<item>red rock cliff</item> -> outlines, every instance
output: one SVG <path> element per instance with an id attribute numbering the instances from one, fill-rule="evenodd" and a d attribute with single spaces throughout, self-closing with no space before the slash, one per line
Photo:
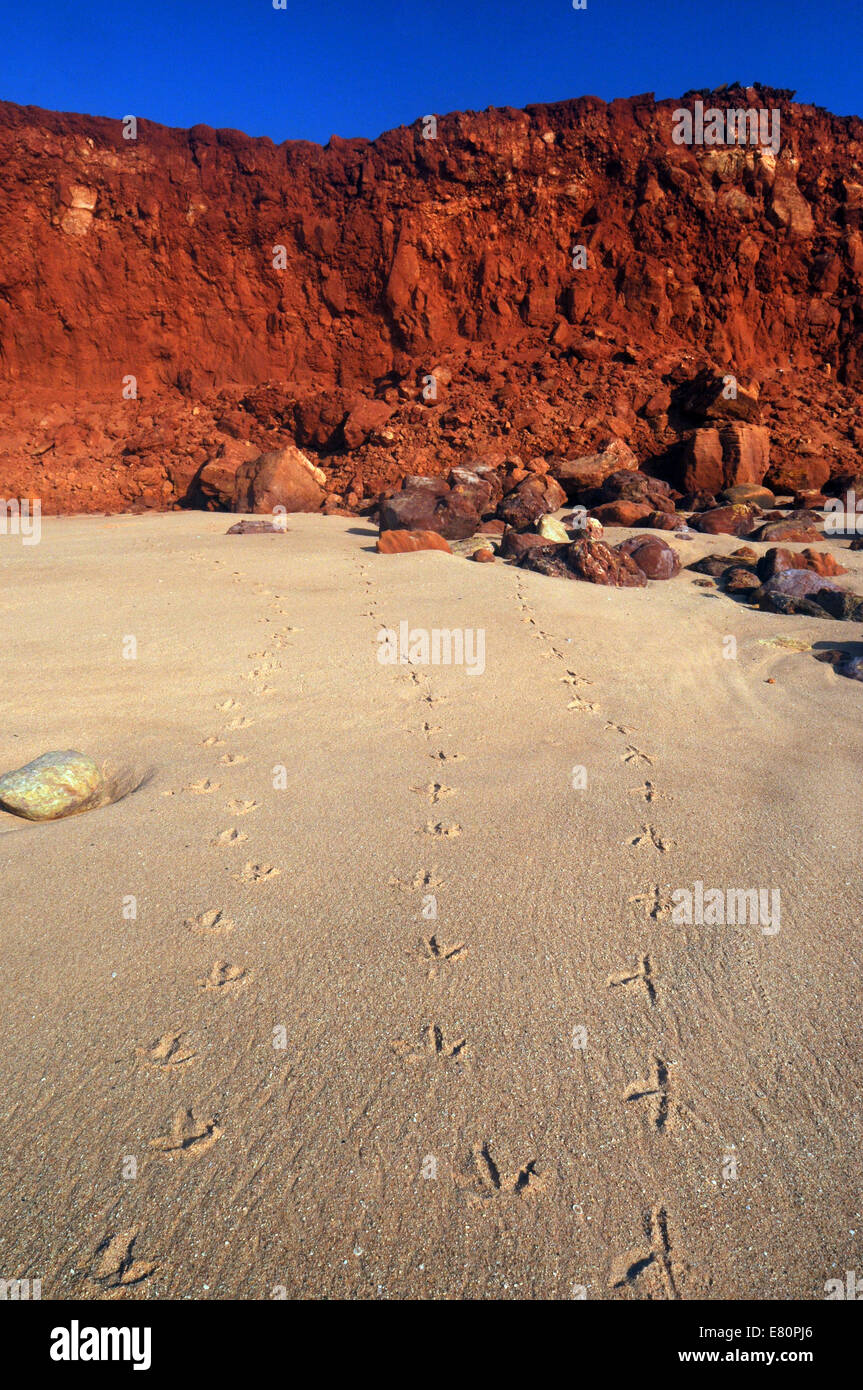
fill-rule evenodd
<path id="1" fill-rule="evenodd" d="M 622 434 L 648 466 L 675 438 L 668 388 L 705 365 L 759 383 L 776 468 L 819 455 L 833 473 L 854 472 L 863 437 L 853 411 L 863 374 L 863 121 L 791 103 L 785 94 L 751 90 L 714 97 L 717 105 L 781 108 L 781 149 L 685 147 L 672 142 L 672 112 L 695 98 L 656 103 L 650 95 L 607 104 L 597 99 L 440 117 L 435 139 L 424 139 L 422 121 L 376 139 L 282 144 L 201 126 L 182 132 L 139 120 L 136 140 L 123 139 L 123 122 L 0 104 L 0 378 L 0 474 L 4 495 L 41 495 L 46 510 L 87 510 L 200 501 L 196 474 L 229 438 L 247 439 L 260 449 L 294 441 L 319 455 L 332 493 L 353 505 L 414 470 L 438 471 L 477 450 L 531 455 L 588 451 L 603 434 Z M 438 400 L 423 399 L 423 377 L 434 372 Z M 573 268 L 573 246 L 587 248 L 587 268 Z"/>

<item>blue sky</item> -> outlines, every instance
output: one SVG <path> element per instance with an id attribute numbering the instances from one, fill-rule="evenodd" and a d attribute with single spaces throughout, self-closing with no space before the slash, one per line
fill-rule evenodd
<path id="1" fill-rule="evenodd" d="M 200 123 L 283 139 L 327 140 L 331 134 L 372 136 L 425 114 L 503 105 L 518 106 L 591 94 L 607 99 L 652 91 L 660 98 L 736 80 L 796 89 L 799 98 L 844 114 L 863 114 L 863 0 L 640 0 L 587 0 L 587 10 L 574 11 L 571 0 L 431 0 L 348 3 L 343 0 L 287 0 L 286 10 L 274 10 L 272 0 L 112 0 L 4 0 L 0 13 L 0 99 L 61 110 L 119 117 L 132 114 L 182 128 Z"/>

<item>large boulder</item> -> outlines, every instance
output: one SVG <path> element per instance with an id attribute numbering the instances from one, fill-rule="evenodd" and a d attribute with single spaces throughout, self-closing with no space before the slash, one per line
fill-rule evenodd
<path id="1" fill-rule="evenodd" d="M 707 492 L 716 494 L 725 489 L 744 483 L 761 484 L 769 468 L 769 433 L 765 427 L 747 424 L 732 423 L 717 428 L 713 427 L 696 430 L 682 445 L 680 484 L 685 493 Z"/>
<path id="2" fill-rule="evenodd" d="M 379 504 L 379 528 L 382 533 L 388 530 L 433 531 L 451 540 L 464 539 L 474 534 L 480 522 L 480 514 L 474 500 L 468 495 L 451 489 L 439 479 L 421 479 Z"/>
<path id="3" fill-rule="evenodd" d="M 623 470 L 636 470 L 638 466 L 636 456 L 623 440 L 614 438 L 597 453 L 570 460 L 555 460 L 550 463 L 550 474 L 561 484 L 569 498 L 575 498 L 584 491 L 599 488 L 610 474 Z"/>
<path id="4" fill-rule="evenodd" d="M 761 420 L 761 411 L 758 386 L 754 384 L 745 385 L 729 375 L 718 376 L 708 370 L 701 373 L 691 382 L 680 388 L 678 394 L 678 405 L 685 414 L 705 420 L 736 421 L 759 424 Z"/>
<path id="5" fill-rule="evenodd" d="M 577 540 L 566 551 L 567 563 L 578 578 L 592 583 L 620 587 L 646 587 L 646 576 L 632 557 L 599 541 Z"/>
<path id="6" fill-rule="evenodd" d="M 601 485 L 597 501 L 600 505 L 611 502 L 624 501 L 650 504 L 650 510 L 674 512 L 674 503 L 670 494 L 671 490 L 666 482 L 650 477 L 639 470 L 618 470 L 607 477 Z"/>
<path id="7" fill-rule="evenodd" d="M 519 564 L 529 552 L 535 549 L 551 553 L 557 553 L 560 549 L 560 544 L 541 535 L 529 532 L 519 532 L 513 529 L 508 529 L 505 533 L 501 543 L 500 552 L 503 557 L 513 559 Z"/>
<path id="8" fill-rule="evenodd" d="M 776 493 L 781 494 L 820 490 L 827 484 L 830 477 L 830 462 L 821 454 L 814 450 L 810 453 L 802 450 L 791 456 L 786 456 L 772 463 L 765 477 L 766 484 Z"/>
<path id="9" fill-rule="evenodd" d="M 794 568 L 779 572 L 764 583 L 758 593 L 759 607 L 768 611 L 784 613 L 798 613 L 810 616 L 828 616 L 827 604 L 832 599 L 839 604 L 843 603 L 843 591 L 831 580 L 809 571 Z"/>
<path id="10" fill-rule="evenodd" d="M 230 510 L 233 502 L 237 473 L 241 466 L 260 457 L 260 450 L 248 441 L 230 438 L 225 439 L 202 467 L 197 477 L 198 490 L 202 502 L 206 510 Z"/>
<path id="11" fill-rule="evenodd" d="M 692 528 L 708 534 L 727 534 L 739 536 L 749 535 L 759 526 L 751 507 L 743 505 L 734 505 L 709 510 L 693 516 L 691 522 Z"/>
<path id="12" fill-rule="evenodd" d="M 352 408 L 343 423 L 342 431 L 346 448 L 350 451 L 360 448 L 373 434 L 387 423 L 394 411 L 394 407 L 381 400 L 371 399 L 363 399 Z"/>
<path id="13" fill-rule="evenodd" d="M 630 556 L 649 580 L 667 580 L 672 578 L 680 571 L 680 562 L 676 551 L 659 537 L 632 537 L 621 543 L 617 548 L 619 552 Z"/>
<path id="14" fill-rule="evenodd" d="M 650 503 L 645 501 L 620 500 L 602 503 L 592 509 L 591 514 L 604 526 L 612 526 L 628 528 L 637 526 L 645 522 L 649 516 L 653 515 L 653 509 Z"/>
<path id="15" fill-rule="evenodd" d="M 563 506 L 566 501 L 566 493 L 553 477 L 531 474 L 498 504 L 497 516 L 516 529 L 533 524 L 543 515 L 553 512 Z"/>
<path id="16" fill-rule="evenodd" d="M 237 472 L 232 507 L 235 512 L 259 513 L 272 512 L 277 508 L 286 512 L 318 512 L 323 504 L 325 476 L 295 445 L 281 449 L 265 452 L 257 458 L 242 464 Z"/>
<path id="17" fill-rule="evenodd" d="M 782 520 L 770 522 L 763 525 L 757 537 L 760 541 L 783 544 L 809 542 L 821 540 L 822 536 L 819 529 L 820 519 L 816 514 L 803 512 L 790 515 Z"/>

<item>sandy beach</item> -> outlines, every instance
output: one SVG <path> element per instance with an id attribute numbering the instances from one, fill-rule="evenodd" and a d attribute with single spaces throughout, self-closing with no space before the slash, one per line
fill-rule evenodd
<path id="1" fill-rule="evenodd" d="M 434 553 L 377 556 L 374 527 L 360 519 L 293 515 L 286 535 L 227 536 L 224 514 L 45 518 L 40 545 L 1 537 L 3 664 L 0 770 L 15 769 L 46 750 L 75 748 L 111 763 L 142 785 L 115 804 L 61 821 L 34 825 L 0 812 L 5 1053 L 0 1162 L 0 1274 L 42 1280 L 42 1298 L 813 1299 L 863 1261 L 859 998 L 861 686 L 814 659 L 810 645 L 862 650 L 856 625 L 758 612 L 698 583 L 693 572 L 637 590 L 617 590 Z M 484 669 L 380 663 L 377 633 L 400 625 L 484 632 Z M 674 922 L 673 893 L 697 884 L 781 893 L 779 927 Z M 734 536 L 672 542 L 684 563 L 741 544 Z M 844 585 L 861 591 L 863 556 L 843 545 Z"/>

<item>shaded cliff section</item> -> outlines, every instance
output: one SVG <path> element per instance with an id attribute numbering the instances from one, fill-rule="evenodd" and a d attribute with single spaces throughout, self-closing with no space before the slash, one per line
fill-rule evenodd
<path id="1" fill-rule="evenodd" d="M 409 472 L 441 472 L 471 456 L 559 457 L 586 452 L 612 433 L 625 438 L 646 466 L 661 469 L 679 428 L 669 404 L 678 384 L 707 367 L 758 387 L 771 439 L 771 468 L 792 468 L 816 454 L 834 474 L 856 473 L 863 439 L 855 410 L 863 377 L 863 121 L 790 102 L 789 95 L 751 88 L 714 94 L 717 106 L 780 108 L 781 148 L 679 146 L 672 140 L 673 110 L 695 100 L 656 102 L 650 94 L 607 104 L 592 96 L 552 105 L 440 116 L 434 140 L 422 120 L 377 138 L 283 143 L 201 126 L 181 132 L 138 119 L 136 140 L 124 139 L 124 122 L 0 104 L 0 476 L 4 496 L 41 496 L 46 512 L 200 505 L 199 470 L 238 439 L 262 449 L 295 442 L 325 469 L 331 506 L 360 507 Z"/>

